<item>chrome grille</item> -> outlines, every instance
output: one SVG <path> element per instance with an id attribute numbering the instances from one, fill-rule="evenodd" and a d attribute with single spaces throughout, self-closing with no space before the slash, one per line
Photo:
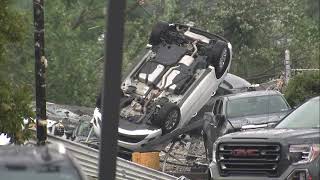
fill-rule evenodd
<path id="1" fill-rule="evenodd" d="M 217 161 L 220 171 L 222 175 L 226 176 L 234 174 L 259 174 L 269 176 L 276 176 L 279 162 L 281 157 L 281 149 L 280 145 L 276 144 L 260 144 L 244 143 L 242 144 L 224 143 L 219 145 L 216 154 Z"/>

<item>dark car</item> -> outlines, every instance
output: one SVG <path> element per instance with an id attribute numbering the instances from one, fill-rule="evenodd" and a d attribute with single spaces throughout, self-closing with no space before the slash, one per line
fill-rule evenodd
<path id="1" fill-rule="evenodd" d="M 61 145 L 56 145 L 53 147 L 41 147 L 19 146 L 0 146 L 0 179 L 3 180 L 65 180 L 86 180 L 77 164 L 66 152 L 65 148 Z"/>
<path id="2" fill-rule="evenodd" d="M 206 105 L 211 108 L 210 112 L 204 113 L 203 133 L 205 146 L 208 153 L 208 157 L 211 157 L 212 145 L 218 137 L 229 133 L 246 129 L 259 128 L 263 128 L 275 124 L 283 118 L 291 109 L 289 105 L 282 94 L 277 91 L 249 91 L 251 92 L 246 92 L 221 96 L 213 99 Z"/>
<path id="3" fill-rule="evenodd" d="M 316 97 L 303 104 L 287 116 L 279 123 L 274 128 L 258 130 L 249 130 L 242 132 L 231 133 L 221 137 L 213 144 L 212 161 L 209 167 L 212 179 L 219 180 L 257 180 L 261 179 L 284 180 L 320 180 L 320 171 L 319 167 L 320 163 L 320 134 L 319 97 Z"/>

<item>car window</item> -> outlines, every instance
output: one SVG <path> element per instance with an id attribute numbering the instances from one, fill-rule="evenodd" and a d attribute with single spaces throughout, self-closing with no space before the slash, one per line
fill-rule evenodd
<path id="1" fill-rule="evenodd" d="M 319 119 L 320 121 L 319 112 L 319 97 L 309 101 L 302 105 L 290 114 L 275 127 L 278 128 L 320 128 L 320 124 Z"/>
<path id="2" fill-rule="evenodd" d="M 282 112 L 284 112 L 290 109 L 288 105 L 282 96 L 278 95 L 271 95 L 267 96 L 260 96 L 248 97 L 236 99 L 232 99 L 228 101 L 227 106 L 227 116 L 230 117 L 237 117 L 253 115 L 266 114 Z"/>

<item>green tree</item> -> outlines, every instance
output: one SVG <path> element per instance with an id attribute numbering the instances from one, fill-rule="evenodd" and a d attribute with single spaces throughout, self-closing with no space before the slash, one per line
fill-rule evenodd
<path id="1" fill-rule="evenodd" d="M 98 37 L 104 32 L 104 0 L 68 0 L 66 1 L 45 1 L 45 52 L 48 60 L 47 79 L 47 100 L 53 102 L 64 104 L 72 104 L 92 106 L 95 99 L 98 84 L 99 74 L 101 71 L 101 62 L 103 62 L 103 53 L 102 49 L 103 45 L 98 41 Z M 32 0 L 21 1 L 15 0 L 15 6 L 11 9 L 15 9 L 23 14 L 23 20 L 26 30 L 23 34 L 24 43 L 7 45 L 8 54 L 7 59 L 15 58 L 17 61 L 7 64 L 7 69 L 13 81 L 25 82 L 30 85 L 34 86 L 34 64 L 33 31 L 33 15 Z"/>
<path id="2" fill-rule="evenodd" d="M 288 101 L 290 105 L 295 106 L 300 104 L 309 98 L 313 97 L 318 96 L 320 95 L 320 74 L 318 73 L 302 73 L 297 75 L 292 79 L 290 80 L 288 85 L 286 88 L 285 92 L 285 96 Z"/>
<path id="3" fill-rule="evenodd" d="M 33 113 L 31 107 L 31 93 L 29 87 L 23 84 L 17 83 L 13 81 L 12 82 L 5 69 L 10 62 L 11 61 L 15 61 L 15 59 L 7 59 L 6 45 L 16 43 L 21 43 L 23 38 L 24 26 L 21 16 L 18 12 L 10 10 L 9 9 L 10 4 L 9 0 L 0 0 L 0 25 L 1 23 L 0 30 L 0 133 L 7 133 L 14 137 L 15 142 L 22 142 L 28 135 L 27 131 L 23 131 L 22 126 L 24 117 L 33 117 Z"/>
<path id="4" fill-rule="evenodd" d="M 146 0 L 142 1 L 136 0 L 127 0 L 125 30 L 123 74 L 128 71 L 137 60 L 137 55 L 145 46 L 153 24 L 160 20 L 169 22 L 186 23 L 190 21 L 195 22 L 196 27 L 225 36 L 233 44 L 233 60 L 230 72 L 259 83 L 280 75 L 283 68 L 284 50 L 289 49 L 291 53 L 293 68 L 319 68 L 319 49 L 320 41 L 318 0 L 285 0 L 281 1 L 275 0 L 248 0 L 244 1 L 226 0 L 199 0 L 195 1 L 187 0 Z M 97 40 L 104 32 L 104 17 L 106 9 L 104 0 L 58 0 L 56 1 L 45 1 L 46 54 L 48 61 L 48 84 L 47 95 L 49 101 L 60 103 L 93 106 L 96 93 L 98 92 L 101 76 L 103 57 L 103 44 Z M 27 28 L 23 36 L 24 42 L 17 44 L 8 44 L 6 49 L 7 59 L 16 59 L 7 66 L 7 73 L 12 81 L 34 85 L 33 62 L 33 53 L 32 0 L 15 0 L 15 6 L 23 16 L 23 25 Z"/>

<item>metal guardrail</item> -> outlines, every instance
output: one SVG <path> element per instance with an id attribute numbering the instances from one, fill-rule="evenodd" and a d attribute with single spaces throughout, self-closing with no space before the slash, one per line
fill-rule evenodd
<path id="1" fill-rule="evenodd" d="M 48 141 L 51 143 L 62 143 L 70 154 L 76 159 L 77 159 L 85 175 L 95 178 L 99 177 L 98 176 L 98 167 L 99 151 L 82 144 L 48 134 Z M 161 180 L 174 180 L 178 179 L 178 178 L 168 174 L 145 167 L 118 157 L 117 159 L 116 176 L 116 180 L 156 180 L 154 179 Z"/>

